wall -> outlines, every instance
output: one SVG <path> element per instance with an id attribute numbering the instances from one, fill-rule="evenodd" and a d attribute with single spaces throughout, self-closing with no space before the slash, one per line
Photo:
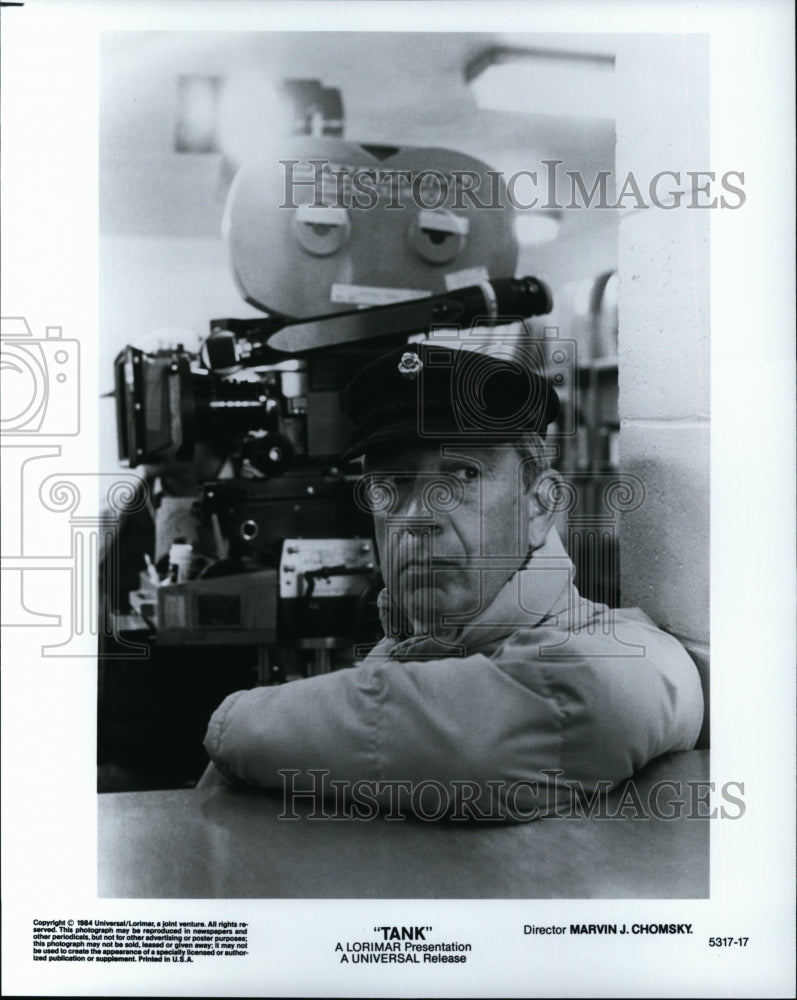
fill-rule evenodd
<path id="1" fill-rule="evenodd" d="M 656 622 L 682 640 L 698 664 L 708 694 L 709 636 L 709 235 L 710 211 L 686 208 L 687 199 L 674 210 L 628 208 L 620 218 L 618 250 L 620 282 L 619 295 L 620 455 L 622 468 L 640 477 L 646 489 L 645 501 L 637 511 L 625 515 L 621 530 L 621 590 L 624 604 L 641 606 Z M 617 165 L 618 184 L 632 170 L 646 196 L 649 180 L 659 171 L 685 171 L 710 169 L 709 144 L 708 44 L 704 36 L 634 36 L 631 44 L 619 48 L 616 67 L 618 76 Z M 708 726 L 705 722 L 700 745 L 707 745 Z"/>

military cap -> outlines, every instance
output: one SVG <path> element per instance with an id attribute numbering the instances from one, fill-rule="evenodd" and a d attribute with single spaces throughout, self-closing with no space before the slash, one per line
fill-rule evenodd
<path id="1" fill-rule="evenodd" d="M 536 432 L 545 437 L 548 425 L 559 416 L 559 399 L 548 378 L 520 360 L 431 342 L 408 344 L 373 361 L 359 372 L 344 390 L 343 408 L 356 427 L 342 458 L 348 460 L 382 444 L 416 441 L 480 444 L 517 439 L 523 433 Z"/>

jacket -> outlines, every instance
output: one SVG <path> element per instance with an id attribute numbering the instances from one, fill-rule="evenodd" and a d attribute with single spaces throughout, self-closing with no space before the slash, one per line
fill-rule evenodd
<path id="1" fill-rule="evenodd" d="M 357 667 L 286 684 L 233 693 L 211 717 L 204 747 L 226 779 L 285 789 L 285 769 L 290 770 L 290 788 L 319 787 L 314 770 L 322 769 L 330 781 L 368 788 L 382 809 L 386 801 L 379 795 L 390 783 L 465 788 L 476 809 L 499 806 L 503 817 L 511 790 L 517 818 L 533 818 L 556 806 L 563 793 L 556 782 L 573 783 L 585 792 L 612 787 L 662 753 L 693 748 L 701 728 L 703 701 L 697 668 L 677 640 L 659 629 L 639 609 L 610 609 L 581 598 L 573 583 L 574 569 L 554 529 L 542 547 L 504 585 L 489 608 L 442 637 L 384 638 Z M 384 591 L 379 600 L 384 625 L 389 599 Z"/>

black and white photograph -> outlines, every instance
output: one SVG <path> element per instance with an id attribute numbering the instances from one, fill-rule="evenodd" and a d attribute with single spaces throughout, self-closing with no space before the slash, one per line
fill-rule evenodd
<path id="1" fill-rule="evenodd" d="M 22 995 L 787 996 L 794 987 L 793 170 L 793 87 L 776 88 L 767 66 L 793 81 L 793 10 L 779 2 L 745 5 L 478 3 L 35 3 L 3 6 L 3 580 L 4 990 Z"/>

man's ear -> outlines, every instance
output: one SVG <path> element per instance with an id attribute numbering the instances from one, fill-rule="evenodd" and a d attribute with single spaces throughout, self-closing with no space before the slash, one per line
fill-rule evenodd
<path id="1" fill-rule="evenodd" d="M 530 492 L 529 501 L 529 543 L 532 550 L 536 549 L 543 545 L 559 511 L 560 505 L 562 477 L 554 470 L 546 470 L 539 475 L 535 481 Z"/>

